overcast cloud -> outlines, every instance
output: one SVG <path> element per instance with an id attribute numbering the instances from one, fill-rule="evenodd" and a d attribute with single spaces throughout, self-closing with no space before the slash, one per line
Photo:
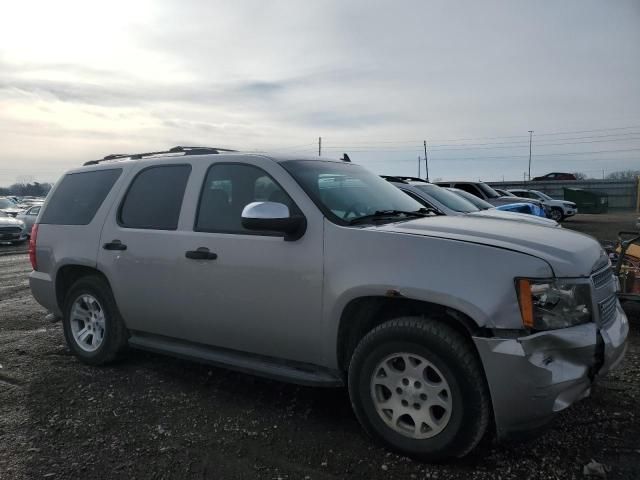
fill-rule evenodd
<path id="1" fill-rule="evenodd" d="M 640 167 L 640 1 L 542 1 L 538 2 L 324 1 L 38 1 L 23 0 L 3 4 L 0 32 L 0 186 L 25 176 L 42 181 L 54 181 L 64 170 L 109 153 L 147 151 L 181 144 L 203 145 L 317 155 L 317 138 L 323 136 L 323 156 L 340 156 L 343 152 L 380 174 L 416 174 L 423 139 L 428 140 L 431 177 L 481 178 L 487 180 L 522 178 L 528 162 L 528 130 L 534 130 L 532 175 L 553 171 L 582 171 L 597 177 L 604 171 Z"/>

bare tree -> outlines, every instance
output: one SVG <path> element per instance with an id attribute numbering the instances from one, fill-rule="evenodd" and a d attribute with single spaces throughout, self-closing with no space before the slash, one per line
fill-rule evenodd
<path id="1" fill-rule="evenodd" d="M 624 170 L 622 171 L 618 171 L 608 174 L 606 178 L 610 180 L 629 180 L 637 178 L 640 174 L 640 170 Z"/>
<path id="2" fill-rule="evenodd" d="M 574 172 L 573 174 L 576 178 L 578 180 L 585 180 L 588 178 L 586 174 L 581 172 Z"/>

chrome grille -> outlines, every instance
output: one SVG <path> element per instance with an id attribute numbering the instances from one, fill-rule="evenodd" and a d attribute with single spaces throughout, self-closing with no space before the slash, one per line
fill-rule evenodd
<path id="1" fill-rule="evenodd" d="M 592 275 L 592 281 L 594 285 L 597 289 L 602 287 L 608 284 L 613 278 L 613 272 L 611 268 L 612 267 L 608 267 L 603 270 Z"/>
<path id="2" fill-rule="evenodd" d="M 599 303 L 600 322 L 603 326 L 614 320 L 616 314 L 618 301 L 617 296 L 614 295 Z"/>
<path id="3" fill-rule="evenodd" d="M 17 234 L 21 232 L 21 228 L 19 227 L 0 227 L 0 234 Z"/>

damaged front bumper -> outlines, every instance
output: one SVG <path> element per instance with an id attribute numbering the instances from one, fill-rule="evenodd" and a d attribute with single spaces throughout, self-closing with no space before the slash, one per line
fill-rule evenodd
<path id="1" fill-rule="evenodd" d="M 612 320 L 605 325 L 590 323 L 563 329 L 545 331 L 522 337 L 512 338 L 493 338 L 473 337 L 482 361 L 491 394 L 498 437 L 502 438 L 516 432 L 534 429 L 547 423 L 555 414 L 588 395 L 593 381 L 613 368 L 622 360 L 627 346 L 628 320 L 618 301 L 616 308 L 616 313 Z"/>

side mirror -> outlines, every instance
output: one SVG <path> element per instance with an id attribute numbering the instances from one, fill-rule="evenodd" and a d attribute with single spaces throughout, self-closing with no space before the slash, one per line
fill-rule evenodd
<path id="1" fill-rule="evenodd" d="M 293 241 L 297 240 L 303 236 L 306 230 L 306 220 L 304 216 L 300 215 L 290 216 L 289 208 L 285 204 L 274 202 L 252 202 L 244 207 L 241 217 L 241 222 L 243 227 L 249 230 L 268 231 L 283 232 L 285 241 Z"/>

